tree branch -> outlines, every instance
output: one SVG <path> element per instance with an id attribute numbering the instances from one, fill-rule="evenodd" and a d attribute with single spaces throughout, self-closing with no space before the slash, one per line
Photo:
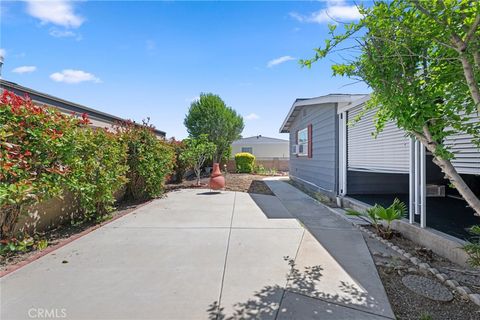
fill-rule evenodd
<path id="1" fill-rule="evenodd" d="M 477 14 L 476 18 L 465 37 L 463 41 L 465 44 L 466 46 L 474 36 L 480 24 L 480 14 Z"/>

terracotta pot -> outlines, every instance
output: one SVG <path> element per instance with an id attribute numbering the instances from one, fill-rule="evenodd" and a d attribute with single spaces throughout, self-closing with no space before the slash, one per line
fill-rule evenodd
<path id="1" fill-rule="evenodd" d="M 222 174 L 220 170 L 219 163 L 214 163 L 213 166 L 213 171 L 210 178 L 209 185 L 210 189 L 215 190 L 223 189 L 225 186 L 225 179 Z"/>

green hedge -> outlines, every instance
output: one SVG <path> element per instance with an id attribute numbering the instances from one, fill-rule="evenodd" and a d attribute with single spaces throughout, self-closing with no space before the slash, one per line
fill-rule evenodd
<path id="1" fill-rule="evenodd" d="M 134 200 L 139 200 L 157 197 L 163 193 L 165 180 L 172 172 L 175 160 L 175 152 L 173 147 L 163 140 L 159 140 L 153 132 L 153 127 L 145 123 L 140 126 L 131 122 L 122 124 L 119 130 L 123 139 L 127 144 L 128 155 L 127 162 L 129 168 L 127 174 L 128 182 L 126 186 L 126 196 Z"/>
<path id="2" fill-rule="evenodd" d="M 60 196 L 64 190 L 72 191 L 79 203 L 85 219 L 100 219 L 112 209 L 115 201 L 114 194 L 127 184 L 130 193 L 142 198 L 155 197 L 162 193 L 165 179 L 171 172 L 174 162 L 174 150 L 164 141 L 158 139 L 148 124 L 142 126 L 130 122 L 118 126 L 114 132 L 90 128 L 86 113 L 80 117 L 62 114 L 56 109 L 36 106 L 29 99 L 25 99 L 5 90 L 0 97 L 0 213 L 0 239 L 9 239 L 13 237 L 13 231 L 20 214 L 27 211 L 28 207 L 53 197 Z"/>
<path id="3" fill-rule="evenodd" d="M 114 194 L 123 187 L 127 181 L 126 176 L 128 169 L 127 162 L 127 151 L 126 144 L 119 138 L 117 134 L 100 129 L 86 128 L 76 129 L 74 148 L 74 157 L 69 166 L 71 173 L 67 176 L 68 188 L 74 195 L 79 204 L 83 214 L 83 218 L 90 220 L 94 219 L 99 220 L 114 209 L 113 206 L 116 200 Z"/>
<path id="4" fill-rule="evenodd" d="M 246 152 L 241 152 L 243 153 L 239 153 L 235 154 L 235 158 L 236 170 L 239 173 L 252 173 L 254 172 L 255 162 L 255 156 L 251 154 Z"/>

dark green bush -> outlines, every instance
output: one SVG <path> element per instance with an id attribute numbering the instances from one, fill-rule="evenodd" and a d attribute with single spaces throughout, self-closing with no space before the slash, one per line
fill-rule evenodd
<path id="1" fill-rule="evenodd" d="M 188 165 L 180 156 L 186 149 L 184 142 L 176 140 L 175 138 L 168 139 L 168 144 L 172 147 L 175 153 L 175 161 L 174 166 L 172 170 L 172 175 L 169 177 L 168 182 L 173 183 L 181 183 L 187 169 Z"/>
<path id="2" fill-rule="evenodd" d="M 158 139 L 153 131 L 153 127 L 145 123 L 141 126 L 132 122 L 128 122 L 121 125 L 119 129 L 123 139 L 127 145 L 128 154 L 127 161 L 128 167 L 126 191 L 126 197 L 135 200 L 142 200 L 157 197 L 163 193 L 165 180 L 172 172 L 175 159 L 175 154 L 173 148 L 168 145 L 166 141 Z"/>
<path id="3" fill-rule="evenodd" d="M 241 152 L 243 153 L 237 153 L 235 156 L 236 171 L 239 173 L 253 173 L 255 165 L 255 156 L 251 154 L 246 152 Z"/>

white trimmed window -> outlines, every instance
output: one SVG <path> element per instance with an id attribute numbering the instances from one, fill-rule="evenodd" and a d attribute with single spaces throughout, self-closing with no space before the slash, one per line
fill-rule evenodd
<path id="1" fill-rule="evenodd" d="M 297 139 L 298 151 L 298 155 L 301 156 L 308 156 L 309 140 L 308 128 L 304 128 L 306 129 L 299 130 L 298 133 Z"/>

